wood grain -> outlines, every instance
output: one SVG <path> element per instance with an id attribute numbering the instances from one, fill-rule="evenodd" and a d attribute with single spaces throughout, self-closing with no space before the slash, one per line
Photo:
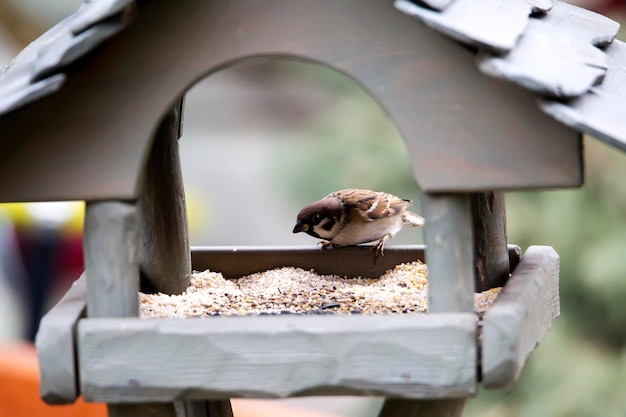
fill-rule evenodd
<path id="1" fill-rule="evenodd" d="M 79 318 L 84 317 L 86 306 L 85 300 L 86 296 L 86 279 L 84 274 L 74 282 L 69 290 L 57 304 L 42 318 L 35 342 L 39 359 L 40 377 L 40 396 L 47 404 L 70 404 L 74 402 L 79 394 L 77 383 L 78 377 L 76 366 L 75 335 L 76 326 Z"/>
<path id="2" fill-rule="evenodd" d="M 377 395 L 409 398 L 460 397 L 473 394 L 476 382 L 476 319 L 473 313 L 439 314 L 396 316 L 266 316 L 204 319 L 83 319 L 78 324 L 79 361 L 82 392 L 86 400 L 111 402 L 172 401 L 183 399 L 266 398 L 305 395 Z"/>
<path id="3" fill-rule="evenodd" d="M 483 320 L 482 345 L 482 382 L 486 388 L 506 388 L 516 380 L 530 354 L 543 339 L 559 314 L 560 309 L 558 288 L 559 270 L 559 257 L 553 248 L 544 246 L 531 246 L 527 250 L 502 292 L 494 304 L 485 314 Z"/>
<path id="4" fill-rule="evenodd" d="M 87 317 L 132 317 L 138 315 L 138 291 L 139 287 L 138 246 L 139 241 L 138 230 L 138 211 L 134 203 L 111 201 L 86 203 L 84 234 L 84 256 L 87 284 Z"/>
<path id="5" fill-rule="evenodd" d="M 504 193 L 500 192 L 473 193 L 470 197 L 472 212 L 473 232 L 475 248 L 475 263 L 476 271 L 475 292 L 481 292 L 492 288 L 504 286 L 509 276 L 510 267 L 509 252 L 507 244 L 505 201 Z"/>
<path id="6" fill-rule="evenodd" d="M 169 294 L 178 294 L 189 286 L 191 270 L 191 266 L 185 198 L 179 154 L 179 133 L 181 129 L 183 104 L 181 98 L 163 119 L 155 135 L 142 178 L 142 195 L 139 206 L 141 210 L 139 261 L 141 273 L 141 288 L 143 292 L 161 292 Z"/>
<path id="7" fill-rule="evenodd" d="M 429 312 L 433 313 L 446 312 L 474 312 L 475 275 L 474 252 L 474 245 L 472 227 L 472 214 L 469 195 L 465 194 L 451 195 L 436 195 L 425 193 L 422 196 L 422 210 L 426 220 L 424 236 L 427 247 L 427 263 L 429 271 Z"/>

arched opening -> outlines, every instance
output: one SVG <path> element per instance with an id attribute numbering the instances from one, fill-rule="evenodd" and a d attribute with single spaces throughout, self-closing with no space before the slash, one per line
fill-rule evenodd
<path id="1" fill-rule="evenodd" d="M 414 201 L 413 209 L 419 213 L 419 191 L 412 172 L 410 158 L 400 134 L 381 106 L 351 78 L 328 67 L 301 60 L 258 57 L 241 60 L 202 79 L 189 89 L 186 95 L 182 137 L 180 141 L 182 167 L 186 192 L 191 245 L 314 245 L 317 240 L 304 234 L 295 235 L 291 233 L 298 210 L 308 203 L 342 188 L 362 188 L 388 192 Z M 413 229 L 398 234 L 391 244 L 422 242 L 422 233 Z"/>

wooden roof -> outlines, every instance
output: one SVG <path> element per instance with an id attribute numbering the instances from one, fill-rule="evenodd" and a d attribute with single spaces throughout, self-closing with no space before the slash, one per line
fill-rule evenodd
<path id="1" fill-rule="evenodd" d="M 624 107 L 625 44 L 614 39 L 618 26 L 614 21 L 583 9 L 548 0 L 430 0 L 422 7 L 406 0 L 369 2 L 354 0 L 309 2 L 305 0 L 235 1 L 136 2 L 131 0 L 103 0 L 88 2 L 25 49 L 0 75 L 0 201 L 137 199 L 144 162 L 159 120 L 196 80 L 241 58 L 265 55 L 317 61 L 350 75 L 381 102 L 407 142 L 419 186 L 425 191 L 440 192 L 580 186 L 582 182 L 581 143 L 577 131 L 586 132 L 626 150 L 626 118 L 620 116 Z"/>
<path id="2" fill-rule="evenodd" d="M 406 0 L 398 0 L 394 3 L 398 9 L 419 19 L 427 25 L 459 41 L 477 48 L 477 65 L 481 72 L 511 82 L 536 94 L 541 109 L 563 123 L 626 151 L 626 43 L 614 39 L 620 27 L 618 23 L 600 14 L 558 1 L 545 0 L 427 0 L 423 2 L 428 8 Z"/>

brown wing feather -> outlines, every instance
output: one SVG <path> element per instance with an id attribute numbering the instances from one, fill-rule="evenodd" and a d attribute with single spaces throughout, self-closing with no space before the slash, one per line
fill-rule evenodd
<path id="1" fill-rule="evenodd" d="M 331 193 L 328 197 L 332 196 L 337 197 L 343 201 L 346 209 L 353 212 L 366 221 L 372 221 L 381 218 L 395 215 L 405 210 L 412 204 L 411 200 L 402 199 L 388 193 L 357 189 L 347 189 Z"/>

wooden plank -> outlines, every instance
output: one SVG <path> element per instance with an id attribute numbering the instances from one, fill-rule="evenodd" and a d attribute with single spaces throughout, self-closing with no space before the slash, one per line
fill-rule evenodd
<path id="1" fill-rule="evenodd" d="M 486 388 L 504 388 L 510 386 L 518 377 L 529 355 L 542 340 L 559 314 L 560 307 L 558 289 L 559 267 L 559 257 L 553 248 L 544 246 L 530 246 L 526 252 L 493 306 L 484 314 L 482 337 L 482 382 Z"/>
<path id="2" fill-rule="evenodd" d="M 77 384 L 78 378 L 76 364 L 75 340 L 74 335 L 78 319 L 85 316 L 86 279 L 84 274 L 74 282 L 69 290 L 63 297 L 41 320 L 35 342 L 38 354 L 41 379 L 40 384 L 40 396 L 47 404 L 69 404 L 74 402 L 79 394 Z"/>
<path id="3" fill-rule="evenodd" d="M 87 282 L 87 316 L 92 317 L 125 317 L 138 315 L 138 279 L 139 273 L 137 256 L 138 250 L 138 211 L 134 203 L 113 202 L 88 202 L 86 206 L 84 232 L 84 254 Z"/>
<path id="4" fill-rule="evenodd" d="M 542 5 L 538 3 L 532 5 L 525 0 L 456 0 L 440 11 L 430 9 L 408 0 L 396 0 L 395 7 L 408 14 L 418 17 L 422 22 L 438 31 L 459 41 L 480 48 L 484 48 L 500 53 L 505 53 L 513 49 L 524 32 L 531 12 Z"/>
<path id="5" fill-rule="evenodd" d="M 472 313 L 382 316 L 266 316 L 199 319 L 87 319 L 79 321 L 78 336 L 80 351 L 79 365 L 82 391 L 86 400 L 111 402 L 172 401 L 183 399 L 266 398 L 305 395 L 377 395 L 409 398 L 458 397 L 470 395 L 475 391 L 476 367 L 476 316 Z"/>
<path id="6" fill-rule="evenodd" d="M 241 246 L 235 247 L 219 246 L 191 247 L 192 266 L 194 270 L 199 271 L 210 270 L 222 273 L 228 280 L 258 272 L 286 266 L 293 266 L 308 270 L 313 269 L 319 274 L 332 274 L 349 277 L 376 277 L 381 275 L 387 270 L 401 263 L 417 260 L 425 261 L 425 245 L 396 245 L 385 247 L 385 254 L 374 263 L 369 246 L 343 247 L 322 251 L 318 246 L 267 246 L 263 247 Z M 508 245 L 508 260 L 511 270 L 515 268 L 520 258 L 520 248 L 516 245 Z"/>
<path id="7" fill-rule="evenodd" d="M 621 150 L 626 152 L 626 118 L 623 111 L 626 107 L 626 65 L 626 43 L 616 40 L 605 48 L 608 69 L 602 83 L 594 87 L 589 93 L 568 102 L 555 101 L 547 99 L 539 101 L 543 111 L 562 122 L 609 144 Z"/>
<path id="8" fill-rule="evenodd" d="M 418 260 L 424 261 L 424 245 L 399 245 L 386 247 L 384 255 L 375 260 L 374 254 L 369 246 L 356 246 L 335 248 L 323 251 L 319 246 L 305 246 L 231 247 L 222 246 L 216 247 L 193 247 L 191 256 L 194 270 L 202 271 L 206 269 L 222 273 L 228 279 L 236 278 L 258 272 L 281 267 L 292 266 L 308 270 L 313 269 L 319 274 L 331 274 L 350 277 L 365 277 L 376 278 L 400 263 Z"/>
<path id="9" fill-rule="evenodd" d="M 474 193 L 470 197 L 472 212 L 473 231 L 475 248 L 475 261 L 476 273 L 475 292 L 481 292 L 492 288 L 504 286 L 509 276 L 510 266 L 509 251 L 507 244 L 505 200 L 504 193 L 500 192 Z"/>
<path id="10" fill-rule="evenodd" d="M 378 417 L 460 417 L 464 414 L 468 402 L 464 399 L 451 399 L 423 400 L 417 401 L 413 400 L 389 399 L 385 401 Z"/>
<path id="11" fill-rule="evenodd" d="M 435 195 L 427 193 L 422 193 L 422 210 L 426 220 L 424 236 L 427 247 L 427 263 L 429 270 L 429 312 L 435 313 L 444 312 L 474 312 L 474 305 L 475 267 L 474 262 L 474 247 L 472 227 L 472 217 L 469 194 L 451 195 Z"/>
<path id="12" fill-rule="evenodd" d="M 178 294 L 189 286 L 191 266 L 186 208 L 178 141 L 182 120 L 182 99 L 177 101 L 169 113 L 165 115 L 156 133 L 146 164 L 142 182 L 142 197 L 139 204 L 141 210 L 140 227 L 139 263 L 142 277 L 141 288 L 143 292 L 161 292 L 169 294 Z"/>
<path id="13" fill-rule="evenodd" d="M 599 14 L 575 6 L 556 1 L 554 8 L 544 16 L 531 18 L 524 34 L 516 46 L 507 55 L 495 55 L 486 51 L 478 56 L 479 69 L 484 73 L 509 80 L 523 87 L 544 95 L 563 98 L 570 98 L 580 96 L 599 83 L 606 73 L 607 66 L 605 52 L 599 48 L 613 42 L 620 25 L 615 21 Z"/>

